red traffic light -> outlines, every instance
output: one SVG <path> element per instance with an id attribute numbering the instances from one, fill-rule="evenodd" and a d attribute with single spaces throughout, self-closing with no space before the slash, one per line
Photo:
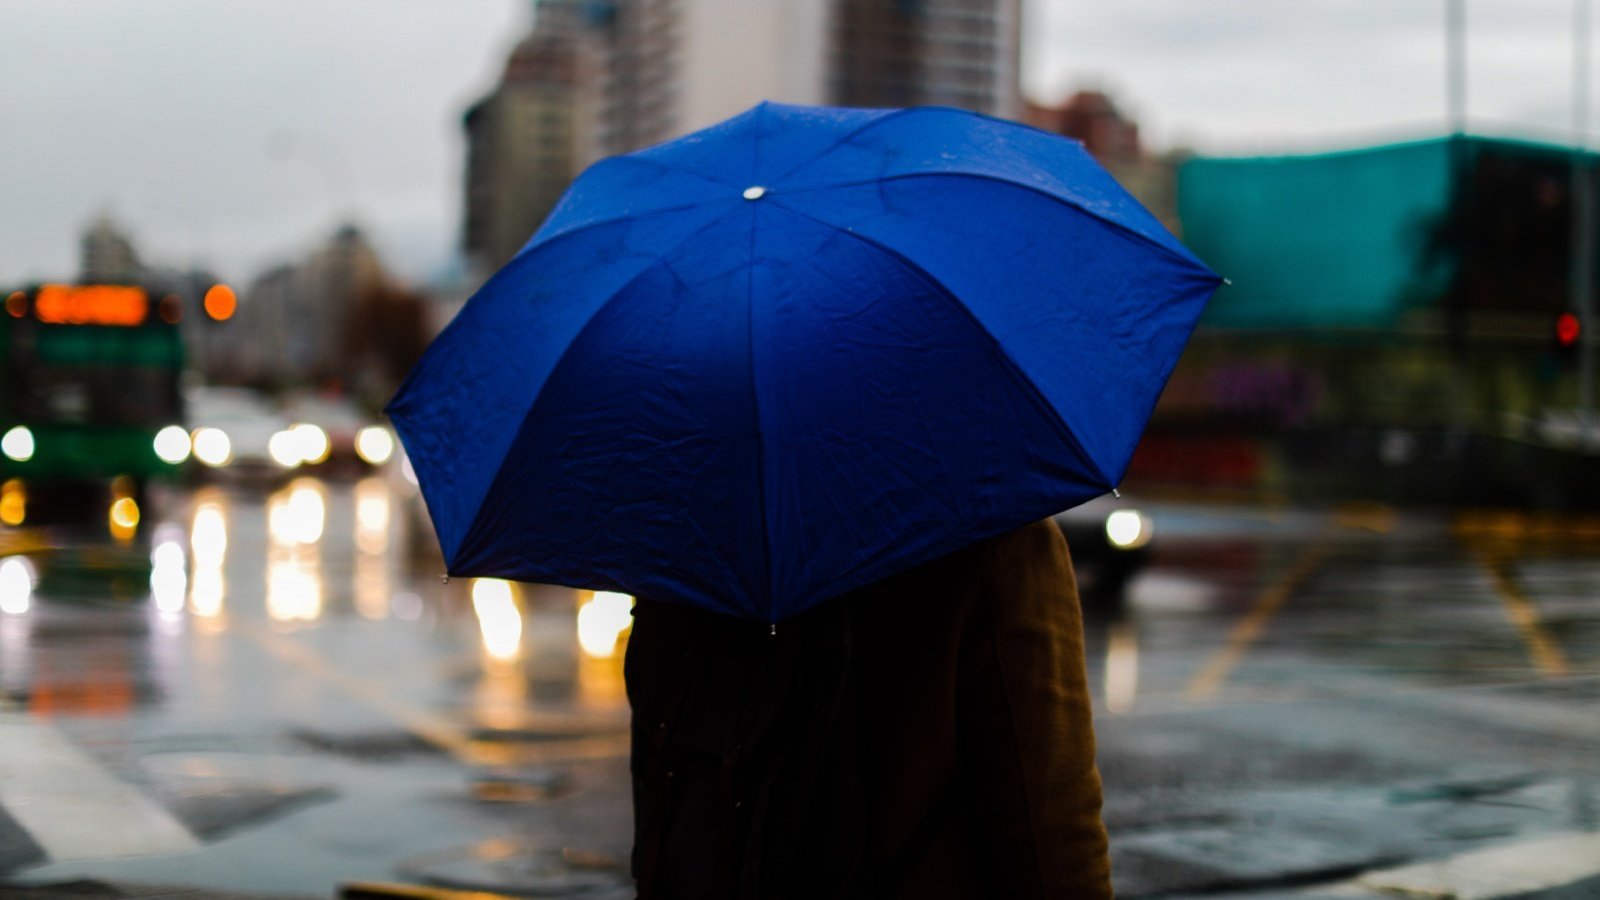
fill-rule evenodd
<path id="1" fill-rule="evenodd" d="M 1575 345 L 1580 337 L 1582 328 L 1580 319 L 1571 312 L 1563 312 L 1558 317 L 1556 323 L 1556 338 L 1560 347 L 1571 347 Z"/>

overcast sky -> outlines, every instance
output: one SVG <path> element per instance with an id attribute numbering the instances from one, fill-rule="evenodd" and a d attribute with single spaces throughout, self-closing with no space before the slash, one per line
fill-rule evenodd
<path id="1" fill-rule="evenodd" d="M 492 85 L 509 47 L 527 25 L 527 0 L 0 0 L 0 285 L 75 274 L 77 233 L 97 211 L 108 211 L 130 228 L 145 259 L 170 264 L 202 263 L 241 283 L 265 265 L 297 256 L 348 215 L 370 230 L 391 265 L 412 278 L 425 278 L 447 265 L 458 239 L 461 142 L 459 116 L 465 105 Z M 1109 90 L 1138 121 L 1157 148 L 1179 143 L 1219 154 L 1319 149 L 1439 133 L 1444 127 L 1444 1 L 1438 0 L 1027 0 L 1023 84 L 1038 98 L 1052 101 L 1083 85 Z M 1469 0 L 1469 105 L 1474 129 L 1565 140 L 1571 124 L 1572 0 Z"/>

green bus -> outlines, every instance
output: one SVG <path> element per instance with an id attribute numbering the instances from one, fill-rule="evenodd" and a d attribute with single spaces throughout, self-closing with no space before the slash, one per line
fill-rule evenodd
<path id="1" fill-rule="evenodd" d="M 182 409 L 181 379 L 185 353 L 179 327 L 184 305 L 175 293 L 156 297 L 145 286 L 132 284 L 41 284 L 8 293 L 0 320 L 0 526 L 47 525 L 105 521 L 115 539 L 129 540 L 137 533 L 145 488 L 151 481 L 176 478 L 190 450 Z"/>

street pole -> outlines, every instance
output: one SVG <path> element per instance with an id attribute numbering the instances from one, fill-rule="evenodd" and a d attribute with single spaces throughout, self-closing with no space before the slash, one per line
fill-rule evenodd
<path id="1" fill-rule="evenodd" d="M 1594 307 L 1596 202 L 1593 180 L 1593 168 L 1588 149 L 1588 111 L 1590 100 L 1591 0 L 1574 0 L 1573 99 L 1574 150 L 1573 155 L 1573 201 L 1571 303 L 1580 320 L 1579 347 L 1580 358 L 1579 379 L 1580 449 L 1588 448 L 1594 429 L 1595 334 L 1596 320 Z"/>
<path id="2" fill-rule="evenodd" d="M 1446 0 L 1446 70 L 1447 106 L 1452 135 L 1458 139 L 1466 132 L 1465 14 L 1464 0 Z"/>
<path id="3" fill-rule="evenodd" d="M 1445 0 L 1445 67 L 1447 112 L 1450 130 L 1448 165 L 1455 212 L 1459 219 L 1452 224 L 1456 243 L 1456 275 L 1445 299 L 1445 324 L 1448 358 L 1452 373 L 1448 398 L 1452 455 L 1465 453 L 1469 419 L 1470 377 L 1466 344 L 1466 313 L 1472 273 L 1470 258 L 1475 250 L 1477 199 L 1469 166 L 1467 132 L 1466 16 L 1465 0 Z"/>

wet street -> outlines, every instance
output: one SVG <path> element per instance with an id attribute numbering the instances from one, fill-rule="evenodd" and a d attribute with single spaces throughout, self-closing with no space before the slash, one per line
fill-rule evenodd
<path id="1" fill-rule="evenodd" d="M 40 885 L 171 886 L 218 892 L 328 897 L 350 883 L 420 883 L 530 895 L 626 896 L 630 816 L 620 652 L 628 600 L 615 595 L 438 578 L 440 566 L 410 486 L 396 474 L 347 481 L 304 478 L 276 486 L 218 485 L 175 492 L 147 510 L 143 542 L 41 545 L 27 532 L 0 533 L 0 895 L 46 896 Z M 1600 521 L 1507 515 L 1412 516 L 1377 507 L 1319 511 L 1155 505 L 1150 564 L 1119 599 L 1086 594 L 1090 659 L 1117 886 L 1122 896 L 1263 895 L 1596 896 L 1600 879 Z"/>

